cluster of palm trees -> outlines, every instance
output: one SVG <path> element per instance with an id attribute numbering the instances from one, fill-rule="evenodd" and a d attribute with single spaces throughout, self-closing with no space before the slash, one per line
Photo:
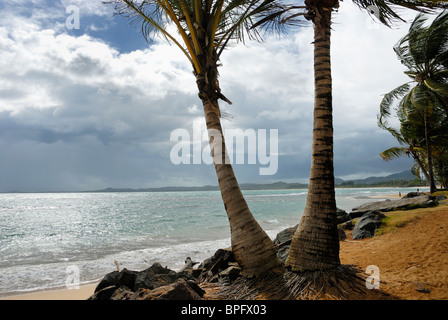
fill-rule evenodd
<path id="1" fill-rule="evenodd" d="M 440 183 L 442 188 L 446 188 L 448 184 L 448 11 L 443 11 L 428 25 L 424 25 L 428 18 L 420 14 L 414 20 L 409 29 L 409 33 L 398 42 L 394 48 L 398 58 L 406 68 L 405 74 L 410 77 L 411 81 L 400 86 L 385 95 L 381 103 L 378 125 L 391 133 L 402 146 L 388 149 L 381 153 L 382 158 L 387 160 L 404 155 L 410 155 L 414 159 L 413 172 L 418 176 L 423 175 L 430 186 L 430 192 L 436 192 L 436 179 Z M 400 123 L 399 129 L 395 129 L 388 121 L 392 115 L 391 108 L 395 110 Z"/>
<path id="2" fill-rule="evenodd" d="M 196 79 L 199 98 L 202 102 L 208 132 L 222 132 L 219 99 L 231 104 L 221 91 L 218 79 L 219 60 L 222 53 L 230 44 L 247 39 L 260 39 L 266 31 L 281 31 L 309 20 L 314 25 L 314 67 L 315 91 L 312 163 L 306 207 L 298 228 L 293 238 L 286 266 L 293 273 L 328 270 L 340 266 L 339 245 L 336 221 L 336 207 L 334 186 L 333 145 L 332 87 L 330 53 L 331 27 L 331 16 L 339 8 L 339 0 L 306 0 L 291 4 L 282 0 L 113 0 L 106 3 L 115 5 L 116 13 L 130 18 L 132 22 L 140 25 L 143 34 L 149 42 L 159 35 L 179 48 L 191 63 Z M 224 138 L 217 141 L 210 135 L 210 144 L 216 172 L 222 197 L 230 225 L 232 249 L 247 278 L 260 277 L 270 272 L 283 271 L 285 267 L 277 257 L 275 248 L 271 240 L 254 218 L 242 194 L 231 165 L 225 160 L 226 152 Z M 393 20 L 402 20 L 393 8 L 399 6 L 427 13 L 438 7 L 448 8 L 448 1 L 390 0 L 351 0 L 357 5 L 371 14 L 371 8 L 375 5 L 377 18 L 388 26 Z M 175 26 L 176 34 L 170 34 L 168 26 Z M 215 143 L 222 143 L 221 148 L 214 148 Z M 213 150 L 224 150 L 218 154 Z"/>

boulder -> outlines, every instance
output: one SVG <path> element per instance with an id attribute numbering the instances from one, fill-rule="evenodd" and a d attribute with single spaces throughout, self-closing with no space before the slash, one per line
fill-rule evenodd
<path id="1" fill-rule="evenodd" d="M 130 300 L 131 298 L 134 294 L 135 293 L 128 288 L 129 287 L 124 286 L 120 286 L 119 288 L 114 291 L 110 297 L 110 300 Z"/>
<path id="2" fill-rule="evenodd" d="M 279 232 L 273 242 L 277 249 L 277 257 L 284 263 L 285 263 L 288 256 L 289 255 L 290 245 L 293 236 L 298 226 L 297 224 L 296 226 L 288 228 Z"/>
<path id="3" fill-rule="evenodd" d="M 195 279 L 191 272 L 186 271 L 176 272 L 166 267 L 162 267 L 159 263 L 154 263 L 151 267 L 145 270 L 138 272 L 134 285 L 132 287 L 134 292 L 141 288 L 149 289 L 153 289 L 169 284 L 174 283 L 177 279 L 182 278 L 186 280 L 195 280 Z"/>
<path id="4" fill-rule="evenodd" d="M 383 201 L 371 202 L 367 203 L 353 209 L 350 215 L 353 218 L 359 217 L 367 212 L 372 211 L 381 211 L 385 212 L 402 209 L 411 209 L 419 207 L 429 207 L 433 206 L 437 204 L 434 197 L 424 194 L 409 198 L 404 198 L 397 200 L 387 200 Z"/>
<path id="5" fill-rule="evenodd" d="M 385 217 L 385 215 L 378 211 L 369 211 L 362 215 L 362 216 L 357 222 L 353 230 L 353 239 L 357 240 L 374 236 L 376 231 L 381 225 L 382 221 Z"/>
<path id="6" fill-rule="evenodd" d="M 104 277 L 97 286 L 94 294 L 88 299 L 93 300 L 107 300 L 111 299 L 118 300 L 128 299 L 136 292 L 142 289 L 151 290 L 172 284 L 181 279 L 195 284 L 196 279 L 190 269 L 179 272 L 176 272 L 168 268 L 162 266 L 158 263 L 154 263 L 152 266 L 145 270 L 138 272 L 124 269 L 120 272 L 116 271 L 111 272 Z M 191 286 L 198 296 L 202 290 L 198 286 L 194 287 L 193 284 Z"/>
<path id="7" fill-rule="evenodd" d="M 195 291 L 185 279 L 179 278 L 174 283 L 164 286 L 162 286 L 152 290 L 142 288 L 135 292 L 131 299 L 132 300 L 202 300 L 201 296 Z"/>
<path id="8" fill-rule="evenodd" d="M 402 199 L 411 198 L 417 197 L 425 194 L 422 192 L 410 192 L 408 193 L 404 196 L 403 195 Z"/>
<path id="9" fill-rule="evenodd" d="M 115 285 L 111 285 L 111 286 L 104 287 L 98 290 L 95 290 L 95 293 L 87 299 L 90 300 L 109 300 L 115 291 L 117 289 Z"/>
<path id="10" fill-rule="evenodd" d="M 198 269 L 201 269 L 202 271 L 198 279 L 199 282 L 215 282 L 219 280 L 219 274 L 224 270 L 230 267 L 233 263 L 237 263 L 232 250 L 229 248 L 225 249 L 219 249 L 215 252 L 214 256 L 205 260 L 199 265 Z"/>
<path id="11" fill-rule="evenodd" d="M 137 276 L 137 272 L 128 270 L 126 268 L 119 272 L 117 271 L 109 272 L 100 282 L 95 289 L 95 293 L 107 287 L 114 286 L 117 288 L 123 285 L 129 288 L 133 288 Z"/>

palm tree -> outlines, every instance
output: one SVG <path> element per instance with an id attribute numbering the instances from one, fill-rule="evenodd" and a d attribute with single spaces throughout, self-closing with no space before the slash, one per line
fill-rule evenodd
<path id="1" fill-rule="evenodd" d="M 412 173 L 420 179 L 422 173 L 429 183 L 430 179 L 427 169 L 426 160 L 425 162 L 426 154 L 425 149 L 421 146 L 423 141 L 417 134 L 414 126 L 410 122 L 405 119 L 402 119 L 399 131 L 391 127 L 390 127 L 379 121 L 378 126 L 383 129 L 389 131 L 402 146 L 398 147 L 393 147 L 383 151 L 380 155 L 383 160 L 388 161 L 403 156 L 410 156 L 414 159 L 414 163 L 411 168 Z"/>
<path id="2" fill-rule="evenodd" d="M 243 196 L 231 165 L 228 160 L 223 133 L 219 100 L 231 103 L 221 92 L 218 79 L 218 65 L 221 54 L 233 42 L 247 38 L 260 39 L 258 28 L 250 28 L 253 24 L 276 11 L 282 8 L 272 0 L 145 0 L 141 1 L 127 0 L 114 0 L 106 3 L 115 5 L 115 13 L 130 18 L 132 22 L 141 25 L 142 32 L 147 41 L 153 40 L 156 35 L 160 35 L 183 52 L 192 65 L 198 89 L 198 94 L 203 106 L 212 155 L 222 197 L 230 225 L 232 249 L 236 259 L 243 269 L 243 275 L 248 277 L 259 276 L 282 265 L 281 264 L 272 241 L 254 218 Z M 276 27 L 276 18 L 259 22 L 258 27 Z M 168 26 L 175 26 L 178 35 L 169 32 Z"/>
<path id="3" fill-rule="evenodd" d="M 424 15 L 420 14 L 415 18 L 409 29 L 409 33 L 398 42 L 394 48 L 398 58 L 407 69 L 405 73 L 413 80 L 396 88 L 384 96 L 380 106 L 379 125 L 392 133 L 392 129 L 387 123 L 387 119 L 391 114 L 390 110 L 396 100 L 400 99 L 398 106 L 399 118 L 401 122 L 410 124 L 414 127 L 417 134 L 420 127 L 420 136 L 424 142 L 426 157 L 427 178 L 431 192 L 435 192 L 436 188 L 434 176 L 434 155 L 435 131 L 442 124 L 441 120 L 446 119 L 448 112 L 448 10 L 439 14 L 428 27 L 423 24 L 428 20 Z"/>
<path id="4" fill-rule="evenodd" d="M 316 271 L 333 269 L 340 266 L 339 253 L 339 242 L 336 221 L 336 207 L 334 185 L 333 152 L 332 88 L 330 49 L 331 27 L 331 13 L 339 8 L 339 0 L 304 0 L 305 7 L 295 7 L 300 11 L 296 13 L 289 13 L 289 17 L 284 20 L 301 16 L 312 21 L 314 28 L 314 68 L 315 90 L 312 153 L 312 162 L 306 206 L 298 228 L 294 235 L 286 264 L 289 269 L 296 272 Z M 405 1 L 391 0 L 351 0 L 360 7 L 370 12 L 373 4 L 377 9 L 378 17 L 381 22 L 388 26 L 393 20 L 403 20 L 391 7 L 395 5 L 425 12 L 429 12 L 431 8 L 439 6 L 448 6 L 448 2 L 441 2 L 409 0 Z"/>

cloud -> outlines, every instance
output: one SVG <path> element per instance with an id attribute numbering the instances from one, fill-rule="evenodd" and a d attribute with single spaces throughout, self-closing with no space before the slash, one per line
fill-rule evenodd
<path id="1" fill-rule="evenodd" d="M 7 2 L 0 11 L 0 146 L 4 151 L 0 156 L 0 191 L 21 190 L 86 190 L 107 187 L 145 187 L 169 185 L 190 185 L 217 184 L 213 167 L 204 165 L 174 166 L 168 157 L 173 143 L 169 141 L 171 131 L 178 128 L 192 130 L 193 122 L 203 114 L 191 68 L 188 61 L 176 47 L 160 42 L 142 48 L 141 42 L 129 43 L 129 39 L 136 39 L 134 30 L 111 19 L 110 11 L 99 1 L 61 1 L 52 6 L 43 1 L 27 0 L 33 10 L 27 12 L 24 2 Z M 220 71 L 220 83 L 224 94 L 234 102 L 232 106 L 221 103 L 222 109 L 233 116 L 223 121 L 224 128 L 279 129 L 279 167 L 276 175 L 259 177 L 259 165 L 235 165 L 235 171 L 240 182 L 289 180 L 306 182 L 310 168 L 313 103 L 313 28 L 306 26 L 282 38 L 269 37 L 265 43 L 250 42 L 247 46 L 238 44 L 223 53 Z M 381 96 L 403 82 L 402 68 L 393 53 L 392 46 L 406 31 L 406 27 L 390 29 L 372 24 L 370 18 L 348 2 L 343 2 L 339 12 L 335 13 L 332 50 L 334 93 L 335 159 L 336 174 L 340 176 L 366 175 L 378 172 L 394 172 L 406 169 L 407 160 L 385 163 L 379 157 L 379 152 L 393 145 L 393 139 L 375 125 Z M 81 29 L 78 33 L 64 29 L 66 7 L 70 3 L 80 7 Z M 120 30 L 117 36 L 110 30 Z"/>

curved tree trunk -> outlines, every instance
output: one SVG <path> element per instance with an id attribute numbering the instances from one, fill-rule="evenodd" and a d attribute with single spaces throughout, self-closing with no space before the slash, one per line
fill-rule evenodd
<path id="1" fill-rule="evenodd" d="M 292 240 L 289 256 L 286 265 L 293 271 L 299 272 L 329 269 L 340 265 L 339 254 L 339 241 L 336 220 L 336 206 L 334 184 L 333 153 L 332 95 L 332 87 L 330 53 L 331 15 L 333 6 L 316 10 L 314 21 L 314 50 L 315 96 L 311 171 L 306 206 L 298 228 Z"/>
<path id="2" fill-rule="evenodd" d="M 222 197 L 230 224 L 232 249 L 236 259 L 243 270 L 242 274 L 247 277 L 258 276 L 281 265 L 281 261 L 277 258 L 277 251 L 272 241 L 260 226 L 253 216 L 241 192 L 232 167 L 228 159 L 220 118 L 220 113 L 218 101 L 216 94 L 219 90 L 216 78 L 217 72 L 212 70 L 208 75 L 207 80 L 203 79 L 198 79 L 199 96 L 202 100 L 212 155 Z"/>

